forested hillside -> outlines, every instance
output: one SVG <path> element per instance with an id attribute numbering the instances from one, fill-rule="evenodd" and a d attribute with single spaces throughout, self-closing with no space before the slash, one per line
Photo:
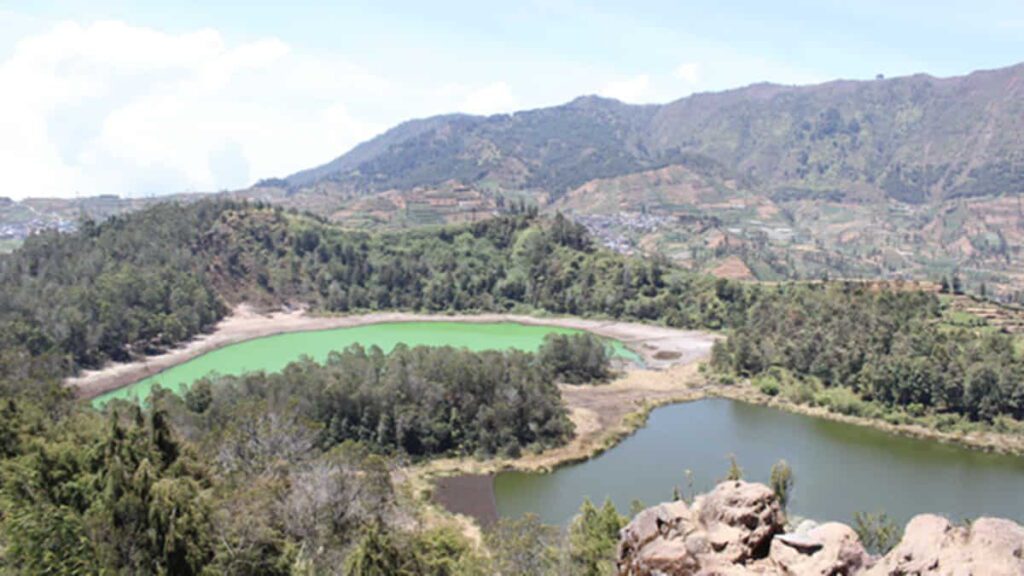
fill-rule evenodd
<path id="1" fill-rule="evenodd" d="M 751 377 L 778 368 L 831 389 L 852 391 L 860 397 L 918 412 L 949 413 L 989 421 L 998 416 L 1024 417 L 1024 367 L 1009 338 L 943 325 L 935 296 L 914 292 L 878 292 L 850 284 L 825 289 L 798 285 L 773 289 L 711 279 L 682 271 L 665 261 L 628 258 L 598 247 L 584 228 L 558 215 L 549 219 L 527 209 L 482 222 L 442 228 L 376 233 L 346 230 L 319 219 L 273 207 L 224 201 L 205 201 L 186 205 L 164 204 L 97 224 L 89 222 L 73 234 L 46 233 L 32 237 L 21 250 L 0 258 L 0 314 L 3 373 L 28 381 L 32 375 L 60 375 L 165 349 L 211 326 L 236 303 L 290 304 L 332 312 L 376 310 L 446 311 L 537 311 L 584 316 L 594 315 L 665 323 L 671 326 L 737 330 L 715 358 L 719 365 Z M 563 377 L 570 380 L 595 377 L 587 373 L 574 377 L 565 366 Z"/>
<path id="2" fill-rule="evenodd" d="M 537 354 L 398 347 L 390 353 L 356 347 L 334 353 L 323 365 L 302 359 L 278 373 L 202 380 L 181 396 L 157 388 L 144 407 L 115 400 L 102 413 L 73 398 L 62 377 L 78 369 L 159 350 L 207 328 L 238 302 L 302 305 L 318 310 L 531 311 L 627 318 L 679 326 L 728 329 L 729 341 L 714 348 L 715 377 L 725 382 L 749 378 L 763 391 L 853 414 L 946 427 L 978 422 L 989 430 L 1020 430 L 1024 406 L 1024 360 L 1007 337 L 949 325 L 934 294 L 892 291 L 845 283 L 765 286 L 711 279 L 680 270 L 666 261 L 629 258 L 597 247 L 583 226 L 521 208 L 499 218 L 451 227 L 377 233 L 347 230 L 314 217 L 270 206 L 207 200 L 186 205 L 166 204 L 84 226 L 77 233 L 36 235 L 0 262 L 0 573 L 294 574 L 299 573 L 479 575 L 501 573 L 599 574 L 608 572 L 622 518 L 610 504 L 599 511 L 587 502 L 565 538 L 531 518 L 501 521 L 484 534 L 488 554 L 479 553 L 460 533 L 432 527 L 419 495 L 400 482 L 401 464 L 444 456 L 512 456 L 562 444 L 574 433 L 555 383 L 598 384 L 610 375 L 604 344 L 591 336 L 549 337 Z"/>
<path id="3" fill-rule="evenodd" d="M 573 431 L 546 360 L 521 352 L 472 352 L 447 348 L 398 348 L 388 354 L 356 347 L 334 354 L 323 366 L 300 360 L 279 373 L 200 381 L 181 397 L 156 389 L 145 407 L 118 401 L 103 414 L 56 392 L 59 381 L 35 380 L 35 392 L 49 390 L 49 395 L 4 391 L 0 412 L 0 574 L 88 574 L 111 573 L 198 575 L 203 574 L 467 574 L 518 573 L 514 568 L 497 568 L 503 554 L 516 555 L 522 544 L 497 541 L 490 546 L 500 557 L 482 556 L 461 533 L 429 527 L 420 500 L 394 483 L 393 469 L 406 458 L 445 455 L 513 455 L 563 443 Z M 537 536 L 540 526 L 512 523 L 506 534 L 514 538 Z M 572 546 L 582 554 L 593 554 L 584 540 Z M 600 557 L 611 554 L 608 533 Z M 559 545 L 550 535 L 543 548 Z"/>
<path id="4" fill-rule="evenodd" d="M 865 197 L 874 193 L 911 203 L 962 196 L 990 195 L 1019 191 L 1024 184 L 1021 129 L 1024 65 L 954 78 L 940 79 L 925 75 L 861 82 L 843 81 L 800 87 L 761 84 L 721 93 L 698 94 L 661 106 L 631 106 L 612 100 L 586 96 L 563 106 L 488 117 L 448 116 L 403 125 L 323 167 L 287 178 L 288 185 L 299 187 L 330 179 L 361 193 L 437 185 L 452 179 L 471 185 L 487 182 L 506 190 L 519 188 L 543 191 L 556 198 L 586 182 L 679 163 L 708 175 L 732 175 L 773 194 Z"/>
<path id="5" fill-rule="evenodd" d="M 795 285 L 762 290 L 733 335 L 713 349 L 713 365 L 743 377 L 752 377 L 761 390 L 771 395 L 779 394 L 798 403 L 822 405 L 841 413 L 887 419 L 896 422 L 912 419 L 950 430 L 963 420 L 993 422 L 1019 429 L 1024 416 L 1024 356 L 1016 348 L 1013 336 L 944 323 L 937 296 L 919 292 L 872 291 L 860 285 Z"/>
<path id="6" fill-rule="evenodd" d="M 316 218 L 271 207 L 226 201 L 205 201 L 186 205 L 166 204 L 86 225 L 73 234 L 48 233 L 32 236 L 18 252 L 0 257 L 0 335 L 10 371 L 24 370 L 24 357 L 46 362 L 51 372 L 62 374 L 164 349 L 208 328 L 238 302 L 302 305 L 331 312 L 366 310 L 465 311 L 542 310 L 560 314 L 595 315 L 663 321 L 671 325 L 718 328 L 729 324 L 740 312 L 742 291 L 730 284 L 683 273 L 658 260 L 629 259 L 597 247 L 583 228 L 559 216 L 543 219 L 531 210 L 473 224 L 446 228 L 372 234 L 345 230 Z"/>
<path id="7" fill-rule="evenodd" d="M 480 218 L 502 209 L 509 200 L 521 198 L 585 222 L 605 243 L 623 252 L 663 253 L 681 265 L 729 277 L 771 280 L 830 277 L 935 279 L 958 271 L 976 291 L 982 283 L 1002 298 L 1024 300 L 1024 278 L 1020 274 L 1024 244 L 1024 65 L 950 78 L 923 75 L 865 81 L 838 81 L 799 87 L 761 84 L 719 93 L 698 94 L 659 106 L 634 106 L 596 97 L 583 97 L 561 106 L 486 117 L 448 116 L 406 123 L 360 146 L 329 164 L 244 191 L 239 195 L 307 209 L 353 225 L 400 227 Z"/>
<path id="8" fill-rule="evenodd" d="M 664 279 L 649 266 L 596 250 L 579 227 L 527 213 L 483 224 L 404 235 L 378 236 L 341 230 L 316 219 L 272 208 L 228 202 L 203 202 L 186 206 L 162 205 L 97 224 L 88 222 L 76 233 L 33 236 L 19 252 L 1 257 L 2 361 L 0 373 L 0 573 L 292 574 L 297 573 L 493 574 L 491 560 L 476 553 L 460 534 L 425 527 L 419 501 L 392 484 L 391 469 L 400 459 L 456 455 L 513 455 L 565 443 L 573 432 L 555 382 L 596 383 L 609 375 L 604 344 L 591 336 L 551 337 L 537 354 L 398 347 L 389 354 L 355 347 L 335 354 L 323 365 L 301 360 L 275 375 L 260 374 L 198 382 L 182 398 L 158 389 L 145 407 L 115 401 L 104 414 L 75 399 L 61 377 L 75 369 L 157 350 L 205 329 L 239 300 L 302 304 L 329 310 L 373 309 L 492 310 L 567 305 L 538 279 L 546 274 L 563 283 L 581 282 L 575 273 L 596 265 L 616 276 L 589 285 L 640 301 L 690 286 Z M 518 288 L 494 299 L 485 296 L 504 280 Z M 536 279 L 516 284 L 520 266 L 535 266 Z M 584 309 L 633 313 L 608 301 Z M 714 285 L 685 279 L 706 291 Z"/>
<path id="9" fill-rule="evenodd" d="M 1024 64 L 950 79 L 921 74 L 902 78 L 831 82 L 808 86 L 754 85 L 726 92 L 697 94 L 662 105 L 637 106 L 589 95 L 560 106 L 485 117 L 455 114 L 405 122 L 324 165 L 225 194 L 233 198 L 267 202 L 316 214 L 350 227 L 399 229 L 487 219 L 521 200 L 586 224 L 602 243 L 624 253 L 661 254 L 687 268 L 727 277 L 772 280 L 819 278 L 911 278 L 931 280 L 958 272 L 974 292 L 984 283 L 988 294 L 1024 303 L 1024 124 Z M 13 238 L 43 226 L 71 227 L 79 213 L 100 217 L 151 205 L 153 200 L 101 197 L 81 200 L 39 199 L 0 203 L 0 237 L 9 229 Z"/>

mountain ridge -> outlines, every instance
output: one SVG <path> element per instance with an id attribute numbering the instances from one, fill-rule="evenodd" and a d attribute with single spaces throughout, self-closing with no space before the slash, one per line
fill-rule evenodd
<path id="1" fill-rule="evenodd" d="M 551 212 L 560 211 L 584 223 L 607 245 L 623 252 L 658 253 L 693 269 L 735 277 L 775 280 L 831 277 L 935 280 L 959 276 L 970 289 L 1024 302 L 1024 63 L 945 78 L 924 74 L 876 80 L 836 80 L 802 87 L 763 83 L 721 92 L 698 93 L 663 104 L 634 105 L 595 95 L 581 96 L 557 106 L 486 116 L 451 114 L 406 121 L 325 164 L 227 194 L 236 198 L 272 203 L 310 212 L 356 228 L 400 228 L 481 220 L 524 202 Z M 79 213 L 97 218 L 139 207 L 142 201 L 83 201 L 22 203 L 0 207 L 0 224 L 19 221 L 12 234 L 58 213 L 60 226 Z"/>
<path id="2" fill-rule="evenodd" d="M 319 175 L 366 193 L 384 189 L 436 185 L 453 176 L 466 185 L 494 179 L 506 190 L 537 188 L 556 197 L 595 176 L 618 176 L 671 163 L 680 152 L 700 155 L 741 172 L 770 189 L 792 184 L 815 190 L 831 186 L 856 196 L 859 188 L 869 188 L 903 202 L 919 203 L 930 199 L 1003 193 L 998 172 L 1008 169 L 1012 184 L 1024 183 L 1024 161 L 1019 150 L 1007 146 L 1021 144 L 1019 137 L 1007 142 L 970 130 L 978 117 L 1008 128 L 1022 128 L 1018 112 L 1024 112 L 1018 101 L 1024 94 L 1024 63 L 1009 67 L 944 78 L 923 74 L 880 80 L 837 80 L 815 85 L 795 86 L 761 83 L 722 92 L 694 94 L 665 104 L 633 105 L 595 96 L 582 96 L 559 106 L 488 116 L 448 115 L 406 122 L 313 171 Z M 475 160 L 476 174 L 458 169 L 432 175 L 424 173 L 423 164 L 442 161 L 461 168 L 459 161 Z M 510 164 L 530 164 L 539 159 L 546 161 L 531 178 L 507 173 Z M 951 149 L 949 138 L 973 135 L 975 150 Z M 310 170 L 287 177 L 290 186 L 308 185 Z M 558 175 L 567 161 L 570 168 L 590 168 L 575 179 Z M 535 134 L 537 121 L 554 123 L 552 134 Z M 568 153 L 556 158 L 544 154 L 544 148 L 555 146 Z M 606 162 L 581 164 L 580 157 L 596 155 Z M 972 154 L 967 166 L 954 164 L 965 152 Z M 921 152 L 934 162 L 912 162 L 912 157 Z M 839 154 L 828 154 L 828 146 L 839 149 Z M 872 144 L 876 151 L 862 149 Z"/>
<path id="3" fill-rule="evenodd" d="M 559 106 L 488 116 L 437 117 L 419 121 L 417 132 L 406 135 L 392 131 L 321 168 L 316 184 L 300 184 L 294 176 L 284 189 L 262 192 L 269 201 L 287 195 L 286 203 L 360 226 L 408 226 L 477 219 L 498 211 L 509 201 L 526 201 L 552 211 L 562 211 L 587 224 L 605 243 L 622 251 L 658 252 L 693 268 L 710 271 L 749 270 L 757 279 L 772 280 L 829 276 L 932 279 L 960 274 L 978 292 L 990 285 L 1005 298 L 1024 300 L 1024 276 L 1018 272 L 1024 241 L 1024 63 L 945 78 L 924 74 L 876 80 L 838 80 L 800 87 L 761 83 L 722 92 L 697 93 L 665 104 L 633 105 L 597 96 L 582 96 Z"/>

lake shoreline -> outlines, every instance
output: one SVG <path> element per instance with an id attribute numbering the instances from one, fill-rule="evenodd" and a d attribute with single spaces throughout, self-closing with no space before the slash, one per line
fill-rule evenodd
<path id="1" fill-rule="evenodd" d="M 710 384 L 691 379 L 675 395 L 647 400 L 634 410 L 626 413 L 618 425 L 608 428 L 582 442 L 575 438 L 563 446 L 549 449 L 541 453 L 526 455 L 516 458 L 496 458 L 488 460 L 479 460 L 472 458 L 457 458 L 434 460 L 417 466 L 429 475 L 436 477 L 458 474 L 492 474 L 505 471 L 540 472 L 549 473 L 560 467 L 567 466 L 595 458 L 644 427 L 651 412 L 659 407 L 719 398 L 772 408 L 786 412 L 868 428 L 900 436 L 943 443 L 977 451 L 1024 457 L 1024 437 L 996 432 L 961 434 L 940 431 L 920 425 L 892 424 L 879 420 L 833 413 L 824 408 L 797 404 L 766 395 L 751 386 Z M 569 405 L 574 423 L 578 425 L 574 407 Z"/>
<path id="2" fill-rule="evenodd" d="M 454 477 L 476 476 L 474 490 L 479 490 L 484 478 L 506 471 L 541 472 L 549 473 L 558 468 L 589 460 L 616 446 L 623 440 L 643 428 L 651 411 L 658 407 L 701 400 L 710 397 L 709 391 L 715 387 L 708 385 L 699 368 L 706 355 L 697 360 L 659 370 L 629 370 L 606 385 L 560 385 L 560 390 L 577 433 L 567 444 L 537 453 L 524 454 L 516 458 L 497 457 L 485 460 L 468 457 L 434 459 L 404 467 L 399 476 L 417 494 L 429 495 L 425 504 L 435 512 L 431 517 L 454 523 L 464 535 L 479 543 L 482 527 L 476 519 L 445 507 L 443 502 L 451 500 L 448 494 L 437 495 L 438 484 Z M 486 522 L 490 516 L 490 510 L 483 510 Z M 470 509 L 483 509 L 471 504 Z M 488 487 L 493 491 L 493 482 Z"/>
<path id="3" fill-rule="evenodd" d="M 717 336 L 710 333 L 619 321 L 552 316 L 534 316 L 498 313 L 442 315 L 405 312 L 382 312 L 352 315 L 314 315 L 305 310 L 281 311 L 262 314 L 243 304 L 222 320 L 212 330 L 160 355 L 145 357 L 132 362 L 109 364 L 101 369 L 87 371 L 65 380 L 65 385 L 74 388 L 78 397 L 87 400 L 124 387 L 216 350 L 238 343 L 288 333 L 321 331 L 388 323 L 421 322 L 512 323 L 583 330 L 600 336 L 617 340 L 644 359 L 646 366 L 660 368 L 694 361 L 707 355 Z"/>
<path id="4" fill-rule="evenodd" d="M 796 403 L 777 397 L 768 396 L 750 385 L 735 385 L 731 386 L 716 386 L 711 397 L 715 396 L 773 408 L 788 412 L 869 428 L 897 435 L 955 445 L 974 450 L 1024 457 L 1024 436 L 993 431 L 977 431 L 966 433 L 945 432 L 920 424 L 894 424 L 878 419 L 849 415 L 833 412 L 823 407 Z"/>
<path id="5" fill-rule="evenodd" d="M 550 449 L 539 454 L 530 454 L 515 458 L 497 458 L 485 461 L 468 458 L 456 458 L 430 461 L 411 467 L 407 476 L 418 489 L 432 493 L 441 480 L 464 476 L 489 477 L 493 488 L 493 475 L 509 471 L 551 473 L 557 469 L 594 459 L 645 427 L 650 413 L 660 407 L 718 398 L 771 408 L 790 413 L 868 428 L 895 435 L 957 446 L 972 450 L 1024 457 L 1024 437 L 995 432 L 960 434 L 939 431 L 919 425 L 892 424 L 879 420 L 833 413 L 824 408 L 797 404 L 764 394 L 749 384 L 725 385 L 708 383 L 695 364 L 679 367 L 674 371 L 680 379 L 674 394 L 645 398 L 643 387 L 631 388 L 636 393 L 634 409 L 623 414 L 615 425 L 597 429 L 591 424 L 584 424 L 583 439 L 574 438 L 565 446 Z M 566 401 L 574 423 L 579 427 L 579 398 Z M 481 527 L 473 518 L 457 517 L 461 525 L 470 524 L 467 533 L 478 533 Z M 457 516 L 439 500 L 431 501 L 447 513 Z M 679 368 L 689 368 L 685 373 Z"/>
<path id="6" fill-rule="evenodd" d="M 821 407 L 802 405 L 764 394 L 748 383 L 731 385 L 711 384 L 698 367 L 709 356 L 711 344 L 721 335 L 609 320 L 503 314 L 448 315 L 387 312 L 352 315 L 313 315 L 304 310 L 261 314 L 242 304 L 211 331 L 167 353 L 124 364 L 114 364 L 65 381 L 76 388 L 80 397 L 91 398 L 150 376 L 207 353 L 236 343 L 293 332 L 307 332 L 390 323 L 417 322 L 515 323 L 586 330 L 600 336 L 616 339 L 643 357 L 650 369 L 629 369 L 608 384 L 596 386 L 559 386 L 577 433 L 568 444 L 539 453 L 510 458 L 481 461 L 471 458 L 441 459 L 406 467 L 403 474 L 418 493 L 432 494 L 438 479 L 465 474 L 492 474 L 503 471 L 549 472 L 555 469 L 594 458 L 644 427 L 651 410 L 662 406 L 718 397 L 823 419 L 872 428 L 893 434 L 959 445 L 970 449 L 1024 456 L 1024 436 L 984 431 L 953 433 L 913 424 L 893 424 L 879 420 L 838 414 Z M 470 521 L 467 530 L 478 533 L 480 528 Z"/>

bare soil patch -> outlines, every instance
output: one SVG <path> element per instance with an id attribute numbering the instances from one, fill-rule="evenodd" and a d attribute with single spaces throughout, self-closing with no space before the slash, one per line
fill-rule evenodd
<path id="1" fill-rule="evenodd" d="M 711 270 L 711 274 L 717 277 L 738 280 L 754 280 L 755 276 L 748 266 L 737 256 L 729 256 L 723 260 Z"/>

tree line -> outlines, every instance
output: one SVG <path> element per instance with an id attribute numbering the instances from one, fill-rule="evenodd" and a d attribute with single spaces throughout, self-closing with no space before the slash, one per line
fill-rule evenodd
<path id="1" fill-rule="evenodd" d="M 923 292 L 877 291 L 856 283 L 833 283 L 820 285 L 789 285 L 761 289 L 745 318 L 726 341 L 716 342 L 712 359 L 714 367 L 757 380 L 769 394 L 779 393 L 786 385 L 796 401 L 821 403 L 846 412 L 863 412 L 862 401 L 898 408 L 914 416 L 950 414 L 988 423 L 1000 417 L 1024 419 L 1024 357 L 1015 350 L 1011 335 L 981 332 L 942 323 L 941 304 L 935 295 Z"/>
<path id="2" fill-rule="evenodd" d="M 180 396 L 165 389 L 154 391 L 148 402 L 165 409 L 182 428 L 212 438 L 221 445 L 220 455 L 244 467 L 261 458 L 239 432 L 270 413 L 279 421 L 294 420 L 311 424 L 316 433 L 305 443 L 326 448 L 348 441 L 357 441 L 379 450 L 417 458 L 442 455 L 517 455 L 524 450 L 539 450 L 564 443 L 574 433 L 555 382 L 564 366 L 552 362 L 549 354 L 511 350 L 474 352 L 454 347 L 410 347 L 400 344 L 388 353 L 356 345 L 331 353 L 322 365 L 307 358 L 292 363 L 279 373 L 252 373 L 239 376 L 214 376 L 201 379 Z M 604 343 L 591 335 L 572 335 L 569 342 L 591 342 L 596 349 L 604 350 Z M 608 372 L 608 358 L 604 356 L 591 367 L 603 378 Z M 545 348 L 564 341 L 565 336 L 549 336 Z M 282 449 L 294 442 L 281 440 Z M 594 381 L 580 377 L 577 383 Z"/>
<path id="3" fill-rule="evenodd" d="M 307 574 L 510 574 L 522 566 L 522 553 L 554 557 L 573 574 L 597 574 L 595 566 L 606 566 L 622 518 L 606 508 L 601 514 L 587 504 L 571 542 L 537 540 L 519 531 L 537 522 L 507 522 L 487 536 L 495 555 L 482 555 L 459 533 L 424 526 L 418 499 L 395 488 L 391 476 L 397 460 L 452 454 L 515 454 L 563 443 L 573 432 L 554 382 L 559 377 L 561 355 L 400 346 L 388 353 L 356 346 L 332 354 L 323 365 L 303 358 L 279 373 L 203 379 L 179 396 L 157 386 L 145 404 L 113 400 L 102 413 L 74 400 L 55 378 L 32 389 L 6 395 L 0 408 L 0 573 Z M 546 349 L 603 350 L 604 343 L 592 336 L 550 336 Z M 31 395 L 44 386 L 51 389 L 47 395 Z M 607 357 L 598 369 L 607 372 Z"/>
<path id="4" fill-rule="evenodd" d="M 530 518 L 503 521 L 484 537 L 490 553 L 482 556 L 458 534 L 424 526 L 420 498 L 391 483 L 397 463 L 448 455 L 513 455 L 562 443 L 573 433 L 555 383 L 597 383 L 609 377 L 607 346 L 591 335 L 550 336 L 536 353 L 398 347 L 391 352 L 355 347 L 333 353 L 323 365 L 302 359 L 278 373 L 212 378 L 198 382 L 180 396 L 157 388 L 145 407 L 115 402 L 102 414 L 75 400 L 60 380 L 74 370 L 157 351 L 207 329 L 238 302 L 303 304 L 323 311 L 406 310 L 443 312 L 536 311 L 652 321 L 680 327 L 726 328 L 731 336 L 712 351 L 715 369 L 751 379 L 763 390 L 853 413 L 881 405 L 909 413 L 987 421 L 1024 418 L 1024 362 L 1008 337 L 947 325 L 935 295 L 870 289 L 854 284 L 756 286 L 694 276 L 658 259 L 642 261 L 603 251 L 574 223 L 525 211 L 469 225 L 379 234 L 343 230 L 313 217 L 246 203 L 207 200 L 186 206 L 162 205 L 97 224 L 86 223 L 74 234 L 45 233 L 30 238 L 22 249 L 0 258 L 0 573 L 379 574 L 607 573 L 612 545 L 623 520 L 612 508 L 585 505 L 567 540 Z"/>
<path id="5" fill-rule="evenodd" d="M 207 330 L 237 303 L 296 304 L 331 312 L 402 310 L 426 312 L 543 312 L 660 321 L 673 326 L 717 328 L 733 325 L 745 309 L 744 291 L 733 283 L 717 281 L 681 271 L 662 260 L 631 259 L 596 247 L 584 228 L 559 215 L 549 219 L 527 210 L 472 224 L 401 232 L 369 233 L 345 230 L 313 217 L 262 205 L 222 200 L 209 200 L 186 204 L 161 204 L 99 223 L 86 222 L 74 233 L 45 232 L 30 237 L 15 253 L 0 256 L 0 351 L 40 363 L 61 374 L 158 352 Z"/>

